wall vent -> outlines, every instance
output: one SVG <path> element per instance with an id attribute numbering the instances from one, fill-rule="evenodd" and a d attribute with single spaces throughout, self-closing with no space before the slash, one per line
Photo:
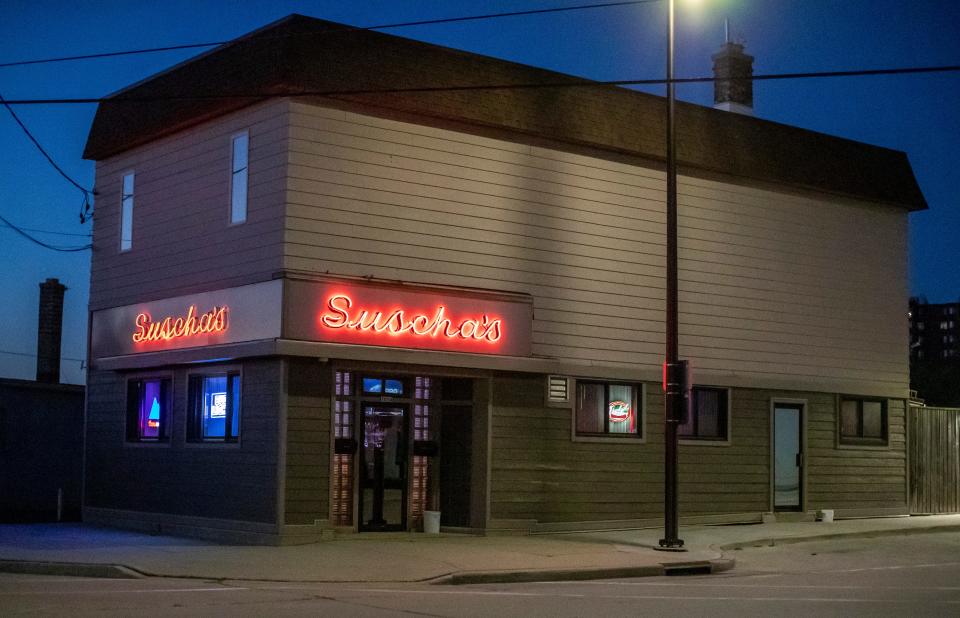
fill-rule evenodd
<path id="1" fill-rule="evenodd" d="M 570 403 L 571 399 L 571 379 L 565 376 L 553 375 L 547 376 L 547 403 L 553 405 L 566 405 Z"/>

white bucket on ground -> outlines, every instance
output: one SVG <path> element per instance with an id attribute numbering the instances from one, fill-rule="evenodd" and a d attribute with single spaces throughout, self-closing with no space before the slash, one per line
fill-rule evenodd
<path id="1" fill-rule="evenodd" d="M 830 523 L 834 521 L 834 510 L 823 509 L 818 512 L 820 521 L 827 523 Z"/>
<path id="2" fill-rule="evenodd" d="M 424 533 L 433 534 L 438 534 L 440 531 L 440 521 L 441 513 L 438 511 L 423 511 L 423 529 Z"/>

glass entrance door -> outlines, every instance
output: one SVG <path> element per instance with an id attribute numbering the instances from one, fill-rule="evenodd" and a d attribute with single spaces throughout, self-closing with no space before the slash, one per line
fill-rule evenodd
<path id="1" fill-rule="evenodd" d="M 803 404 L 782 404 L 778 403 L 774 405 L 773 430 L 773 486 L 775 511 L 802 511 L 803 469 L 803 447 L 802 438 Z"/>
<path id="2" fill-rule="evenodd" d="M 359 509 L 361 530 L 406 530 L 407 492 L 407 458 L 408 428 L 406 407 L 394 404 L 377 405 L 364 403 L 363 408 L 362 440 L 360 446 L 360 484 Z"/>

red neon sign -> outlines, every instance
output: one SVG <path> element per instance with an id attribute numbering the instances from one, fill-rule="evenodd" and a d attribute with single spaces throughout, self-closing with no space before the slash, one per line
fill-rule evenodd
<path id="1" fill-rule="evenodd" d="M 381 334 L 397 336 L 407 334 L 417 338 L 427 338 L 495 343 L 501 339 L 503 327 L 501 318 L 483 314 L 478 317 L 462 319 L 458 323 L 447 316 L 446 307 L 438 304 L 431 314 L 398 308 L 387 311 L 361 307 L 354 308 L 354 302 L 351 297 L 345 294 L 333 294 L 327 300 L 327 312 L 322 314 L 319 319 L 322 326 L 331 329 L 345 329 L 377 335 Z"/>
<path id="2" fill-rule="evenodd" d="M 630 419 L 631 415 L 631 406 L 626 402 L 618 400 L 616 401 L 610 401 L 608 411 L 610 421 L 616 423 L 624 422 Z"/>
<path id="3" fill-rule="evenodd" d="M 222 332 L 227 329 L 227 306 L 216 306 L 198 317 L 196 307 L 191 305 L 186 316 L 176 317 L 169 316 L 159 321 L 154 321 L 149 313 L 139 313 L 135 320 L 135 330 L 132 336 L 133 343 L 161 341 Z"/>

